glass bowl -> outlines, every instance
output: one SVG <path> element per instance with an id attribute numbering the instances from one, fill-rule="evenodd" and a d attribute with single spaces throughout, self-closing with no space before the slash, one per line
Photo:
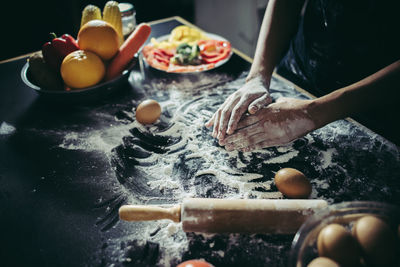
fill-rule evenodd
<path id="1" fill-rule="evenodd" d="M 300 228 L 293 239 L 289 262 L 289 266 L 294 267 L 300 267 L 307 266 L 314 258 L 318 257 L 317 244 L 318 235 L 322 228 L 331 223 L 338 223 L 349 229 L 357 219 L 367 215 L 371 215 L 379 218 L 383 220 L 392 228 L 394 232 L 398 234 L 400 221 L 400 208 L 390 204 L 380 202 L 366 201 L 355 201 L 353 202 L 348 202 L 332 205 L 323 210 L 317 212 L 306 220 Z"/>

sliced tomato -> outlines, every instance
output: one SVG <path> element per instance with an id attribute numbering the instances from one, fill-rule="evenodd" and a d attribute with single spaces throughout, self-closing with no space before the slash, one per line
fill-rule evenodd
<path id="1" fill-rule="evenodd" d="M 168 66 L 164 65 L 166 64 L 161 63 L 157 60 L 153 58 L 151 59 L 147 59 L 147 61 L 149 64 L 150 65 L 154 68 L 161 70 L 166 71 L 168 70 Z"/>
<path id="2" fill-rule="evenodd" d="M 156 52 L 162 55 L 162 56 L 167 57 L 169 58 L 174 56 L 174 51 L 172 51 L 165 49 L 157 48 L 159 49 L 155 49 L 155 53 Z"/>
<path id="3" fill-rule="evenodd" d="M 199 40 L 198 44 L 200 48 L 200 54 L 204 63 L 216 63 L 226 58 L 230 55 L 231 51 L 231 47 L 230 43 L 226 41 L 212 40 Z"/>
<path id="4" fill-rule="evenodd" d="M 144 56 L 149 64 L 155 68 L 167 71 L 168 68 L 170 63 L 169 64 L 170 58 L 174 55 L 174 51 L 170 51 L 165 49 L 160 48 L 156 48 L 152 46 L 145 46 L 142 51 Z"/>
<path id="5" fill-rule="evenodd" d="M 163 49 L 157 48 L 152 51 L 152 54 L 153 52 L 155 58 L 161 62 L 165 62 L 168 66 L 170 58 L 174 55 Z"/>
<path id="6" fill-rule="evenodd" d="M 201 57 L 207 58 L 211 58 L 216 57 L 220 54 L 217 52 L 213 52 L 215 51 L 211 52 L 205 51 L 201 54 L 203 56 Z"/>
<path id="7" fill-rule="evenodd" d="M 166 56 L 159 52 L 155 50 L 154 52 L 153 50 L 153 55 L 154 59 L 155 59 L 161 63 L 166 65 L 167 67 L 169 64 L 169 57 Z"/>
<path id="8" fill-rule="evenodd" d="M 203 61 L 206 63 L 216 63 L 228 57 L 230 53 L 230 50 L 225 50 L 218 54 L 214 55 L 209 55 L 203 58 Z"/>

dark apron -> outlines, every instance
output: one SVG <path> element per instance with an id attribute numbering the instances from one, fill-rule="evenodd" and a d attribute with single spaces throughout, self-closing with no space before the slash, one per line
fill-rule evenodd
<path id="1" fill-rule="evenodd" d="M 322 95 L 360 80 L 374 73 L 380 69 L 392 63 L 400 58 L 400 0 L 309 0 L 300 22 L 297 34 L 291 42 L 289 50 L 277 68 L 277 72 L 318 96 Z"/>

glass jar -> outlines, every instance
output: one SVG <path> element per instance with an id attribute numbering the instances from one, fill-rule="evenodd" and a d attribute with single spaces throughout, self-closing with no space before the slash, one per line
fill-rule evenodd
<path id="1" fill-rule="evenodd" d="M 125 38 L 131 34 L 136 26 L 136 12 L 134 6 L 130 3 L 120 3 L 118 4 L 121 14 L 121 16 L 123 28 L 123 34 Z"/>

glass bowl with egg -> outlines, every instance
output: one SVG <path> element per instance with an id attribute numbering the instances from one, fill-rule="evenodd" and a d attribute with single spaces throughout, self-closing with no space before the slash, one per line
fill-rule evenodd
<path id="1" fill-rule="evenodd" d="M 313 267 L 318 266 L 322 267 L 329 266 L 400 266 L 400 208 L 390 204 L 380 202 L 366 201 L 353 201 L 332 205 L 327 208 L 316 213 L 307 219 L 298 231 L 293 239 L 289 262 L 289 266 L 303 267 L 304 266 Z"/>

